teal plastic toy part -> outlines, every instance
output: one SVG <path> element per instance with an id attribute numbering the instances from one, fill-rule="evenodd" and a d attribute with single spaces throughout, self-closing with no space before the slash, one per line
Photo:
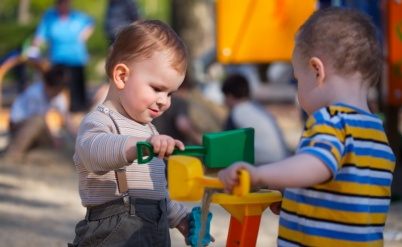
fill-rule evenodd
<path id="1" fill-rule="evenodd" d="M 200 206 L 198 206 L 193 208 L 190 214 L 190 234 L 188 238 L 188 241 L 192 247 L 194 247 L 198 246 L 199 238 L 199 233 L 201 232 L 202 218 L 202 210 Z M 212 218 L 212 214 L 213 213 L 209 212 L 207 218 L 205 232 L 205 234 L 202 240 L 202 246 L 205 246 L 211 242 L 210 227 L 210 223 Z"/>
<path id="2" fill-rule="evenodd" d="M 206 167 L 211 168 L 225 168 L 237 161 L 245 161 L 254 165 L 254 128 L 243 128 L 234 130 L 210 133 L 203 134 L 203 146 L 186 146 L 184 152 L 176 148 L 172 154 L 177 155 L 194 156 L 203 157 L 203 162 Z M 152 146 L 146 142 L 138 142 L 136 147 L 138 163 L 143 164 L 148 162 L 157 155 L 154 154 Z M 149 156 L 144 159 L 144 148 L 148 150 Z"/>

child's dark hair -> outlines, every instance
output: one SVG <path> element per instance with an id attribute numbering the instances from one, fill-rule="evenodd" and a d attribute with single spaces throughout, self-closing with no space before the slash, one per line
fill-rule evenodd
<path id="1" fill-rule="evenodd" d="M 171 67 L 180 73 L 185 73 L 187 69 L 188 57 L 186 46 L 182 40 L 173 30 L 170 26 L 159 20 L 139 20 L 122 28 L 118 33 L 115 41 L 112 46 L 110 46 L 105 66 L 106 74 L 112 79 L 114 67 L 119 63 L 125 63 L 136 61 L 140 61 L 151 57 L 155 51 L 165 51 L 171 57 Z"/>
<path id="2" fill-rule="evenodd" d="M 300 28 L 296 36 L 296 48 L 300 53 L 300 57 L 305 59 L 306 64 L 311 57 L 317 57 L 334 68 L 336 73 L 343 75 L 351 75 L 357 72 L 361 74 L 363 80 L 370 80 L 370 85 L 374 85 L 380 78 L 382 59 L 382 54 L 380 45 L 378 40 L 376 28 L 367 14 L 352 9 L 335 7 L 329 7 L 315 12 L 309 18 Z"/>
<path id="3" fill-rule="evenodd" d="M 44 76 L 44 81 L 47 86 L 54 88 L 63 88 L 67 86 L 68 80 L 68 74 L 67 67 L 63 65 L 59 64 L 57 64 L 50 68 L 50 70 L 45 73 Z"/>
<path id="4" fill-rule="evenodd" d="M 239 74 L 232 74 L 227 77 L 223 82 L 222 88 L 222 92 L 226 95 L 230 95 L 229 94 L 238 99 L 245 98 L 249 98 L 250 94 L 250 91 L 248 81 L 245 77 Z"/>

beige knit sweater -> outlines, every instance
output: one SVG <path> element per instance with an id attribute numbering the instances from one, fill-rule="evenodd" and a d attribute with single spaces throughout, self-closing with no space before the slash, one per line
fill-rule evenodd
<path id="1" fill-rule="evenodd" d="M 79 191 L 83 207 L 94 206 L 116 199 L 120 197 L 114 170 L 125 166 L 127 176 L 129 191 L 129 195 L 134 197 L 161 200 L 160 199 L 167 198 L 168 202 L 168 208 L 169 226 L 172 228 L 176 226 L 187 213 L 186 207 L 181 203 L 170 200 L 167 188 L 167 183 L 165 175 L 165 164 L 162 159 L 154 158 L 147 164 L 139 165 L 136 160 L 132 163 L 128 162 L 123 151 L 126 140 L 130 136 L 143 137 L 147 138 L 154 134 L 158 134 L 155 128 L 152 124 L 143 125 L 125 117 L 101 104 L 97 109 L 87 114 L 84 118 L 80 125 L 76 141 L 75 152 L 73 159 L 79 176 Z"/>

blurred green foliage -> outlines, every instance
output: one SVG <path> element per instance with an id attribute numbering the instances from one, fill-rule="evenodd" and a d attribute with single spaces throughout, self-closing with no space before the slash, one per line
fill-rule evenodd
<path id="1" fill-rule="evenodd" d="M 160 19 L 168 23 L 170 23 L 171 15 L 170 17 L 171 10 L 170 12 L 171 2 L 170 0 L 137 0 L 137 2 L 140 7 L 140 12 L 141 16 L 142 16 L 149 19 Z"/>
<path id="2" fill-rule="evenodd" d="M 22 26 L 18 24 L 15 22 L 7 23 L 1 22 L 0 25 L 0 57 L 2 57 L 12 50 L 17 48 L 21 46 L 24 40 L 25 40 L 33 34 L 35 30 L 36 26 L 35 24 L 31 24 Z"/>
<path id="3" fill-rule="evenodd" d="M 0 59 L 13 50 L 22 46 L 23 42 L 34 34 L 37 25 L 46 9 L 54 5 L 55 0 L 30 0 L 29 10 L 30 18 L 29 24 L 23 25 L 17 23 L 18 13 L 18 7 L 21 0 L 0 0 Z M 87 69 L 88 75 L 88 80 L 92 83 L 100 84 L 106 79 L 103 70 L 103 64 L 107 51 L 107 41 L 103 29 L 103 22 L 107 0 L 71 0 L 72 8 L 86 13 L 94 18 L 96 25 L 94 32 L 88 41 L 88 48 L 91 58 L 90 62 Z M 161 19 L 169 23 L 170 15 L 170 0 L 137 0 L 140 14 L 143 18 Z"/>

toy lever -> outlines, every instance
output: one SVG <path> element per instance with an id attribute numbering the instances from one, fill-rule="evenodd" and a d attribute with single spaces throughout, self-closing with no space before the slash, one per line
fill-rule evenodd
<path id="1" fill-rule="evenodd" d="M 136 148 L 137 154 L 138 164 L 143 164 L 147 163 L 157 156 L 158 155 L 153 152 L 153 148 L 151 144 L 147 142 L 137 142 Z M 204 156 L 205 154 L 205 148 L 201 146 L 185 146 L 185 150 L 181 150 L 176 147 L 175 147 L 173 152 L 172 155 L 179 155 L 177 154 L 188 156 Z M 146 158 L 144 158 L 144 149 L 148 150 L 149 156 Z"/>
<path id="2" fill-rule="evenodd" d="M 249 193 L 250 191 L 250 179 L 249 174 L 246 170 L 242 169 L 243 170 L 239 170 L 239 184 L 234 187 L 232 191 L 232 194 L 238 196 L 243 196 Z M 216 178 L 209 177 L 203 176 L 205 177 L 197 177 L 195 178 L 199 184 L 205 186 L 203 187 L 216 188 L 225 188 L 224 184 L 218 179 Z"/>

